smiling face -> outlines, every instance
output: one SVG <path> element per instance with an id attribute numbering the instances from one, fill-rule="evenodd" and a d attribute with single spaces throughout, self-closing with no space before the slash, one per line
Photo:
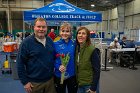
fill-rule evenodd
<path id="1" fill-rule="evenodd" d="M 65 24 L 61 25 L 60 30 L 60 34 L 61 38 L 65 40 L 67 43 L 70 37 L 71 39 L 71 26 L 67 23 L 63 23 Z"/>
<path id="2" fill-rule="evenodd" d="M 79 30 L 77 34 L 77 39 L 79 44 L 82 44 L 86 42 L 87 38 L 87 34 L 85 30 L 86 29 L 81 29 L 83 30 Z"/>
<path id="3" fill-rule="evenodd" d="M 35 36 L 40 39 L 44 39 L 47 32 L 47 25 L 45 20 L 43 19 L 39 20 L 38 20 L 35 22 L 34 29 Z"/>
<path id="4" fill-rule="evenodd" d="M 91 44 L 90 35 L 90 31 L 85 27 L 80 27 L 77 32 L 76 38 L 76 42 L 77 40 L 78 44 L 83 45 L 85 43 L 87 44 L 85 45 L 90 45 Z"/>
<path id="5" fill-rule="evenodd" d="M 71 37 L 71 31 L 66 27 L 65 27 L 60 31 L 60 35 L 62 39 L 67 40 Z"/>

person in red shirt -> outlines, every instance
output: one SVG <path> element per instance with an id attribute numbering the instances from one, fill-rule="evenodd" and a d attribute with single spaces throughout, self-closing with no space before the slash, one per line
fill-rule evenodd
<path id="1" fill-rule="evenodd" d="M 53 27 L 48 35 L 52 40 L 54 40 L 56 36 L 54 32 L 54 31 Z"/>

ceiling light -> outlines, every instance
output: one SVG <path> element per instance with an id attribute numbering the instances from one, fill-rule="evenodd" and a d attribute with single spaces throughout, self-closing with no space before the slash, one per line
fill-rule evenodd
<path id="1" fill-rule="evenodd" d="M 91 7 L 95 7 L 95 5 L 93 4 L 91 4 Z"/>

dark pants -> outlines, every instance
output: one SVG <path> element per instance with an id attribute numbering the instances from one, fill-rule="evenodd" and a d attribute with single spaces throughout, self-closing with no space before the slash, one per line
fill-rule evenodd
<path id="1" fill-rule="evenodd" d="M 32 91 L 31 93 L 56 93 L 54 85 L 54 81 L 52 77 L 51 79 L 46 82 L 39 83 L 31 82 L 33 86 Z"/>
<path id="2" fill-rule="evenodd" d="M 54 79 L 56 91 L 58 93 L 66 93 L 66 86 L 68 90 L 68 93 L 77 93 L 77 88 L 78 86 L 76 80 L 76 76 L 73 76 L 65 80 L 64 80 L 63 84 L 60 84 L 60 78 L 59 78 L 55 76 Z"/>

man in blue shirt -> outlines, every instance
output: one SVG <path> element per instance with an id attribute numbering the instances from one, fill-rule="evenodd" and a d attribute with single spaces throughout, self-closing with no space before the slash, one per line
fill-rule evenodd
<path id="1" fill-rule="evenodd" d="M 24 86 L 25 89 L 27 93 L 55 93 L 55 90 L 53 80 L 54 65 L 55 57 L 55 51 L 54 47 L 53 42 L 50 38 L 46 36 L 47 30 L 47 24 L 45 20 L 46 19 L 41 18 L 37 18 L 34 23 L 34 34 L 24 39 L 20 45 L 19 52 L 18 50 L 17 63 L 18 75 L 21 82 Z"/>
<path id="2" fill-rule="evenodd" d="M 126 48 L 126 39 L 128 39 L 124 36 L 120 42 L 119 42 L 122 47 L 122 48 Z"/>
<path id="3" fill-rule="evenodd" d="M 134 40 L 129 40 L 131 41 L 127 42 L 126 47 L 129 48 L 135 48 Z"/>

